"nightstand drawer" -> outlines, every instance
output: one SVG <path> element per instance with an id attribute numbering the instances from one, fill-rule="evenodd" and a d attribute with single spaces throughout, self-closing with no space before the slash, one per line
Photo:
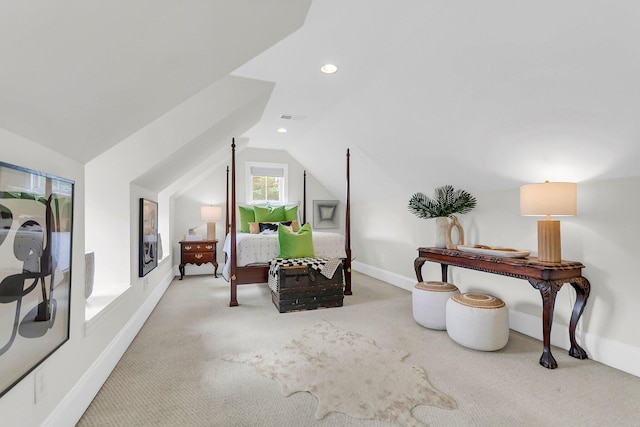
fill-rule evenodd
<path id="1" fill-rule="evenodd" d="M 185 244 L 182 247 L 183 253 L 188 253 L 213 252 L 214 248 L 214 245 L 207 243 L 208 244 L 195 242 L 191 243 L 192 242 Z"/>
<path id="2" fill-rule="evenodd" d="M 198 264 L 202 263 L 213 262 L 214 256 L 213 252 L 202 252 L 186 253 L 186 252 L 182 254 L 182 263 L 189 263 Z"/>

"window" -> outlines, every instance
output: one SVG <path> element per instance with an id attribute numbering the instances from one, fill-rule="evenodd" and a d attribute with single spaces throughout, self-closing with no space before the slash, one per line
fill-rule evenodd
<path id="1" fill-rule="evenodd" d="M 288 168 L 288 164 L 257 163 L 251 162 L 247 162 L 247 203 L 263 203 L 267 202 L 282 203 L 287 201 L 287 190 Z"/>

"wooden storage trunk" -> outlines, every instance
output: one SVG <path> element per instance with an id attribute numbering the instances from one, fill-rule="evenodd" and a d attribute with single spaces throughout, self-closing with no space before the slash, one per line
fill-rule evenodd
<path id="1" fill-rule="evenodd" d="M 343 305 L 344 291 L 343 268 L 340 264 L 331 279 L 327 278 L 323 275 L 307 266 L 281 266 L 278 271 L 278 293 L 272 291 L 272 301 L 280 313 L 321 308 L 339 307 Z"/>

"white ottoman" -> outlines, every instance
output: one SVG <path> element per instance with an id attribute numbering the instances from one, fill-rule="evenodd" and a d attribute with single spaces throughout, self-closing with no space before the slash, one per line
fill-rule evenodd
<path id="1" fill-rule="evenodd" d="M 503 301 L 493 296 L 479 293 L 462 293 L 451 297 L 446 304 L 446 322 L 448 334 L 452 340 L 461 345 L 472 349 L 486 351 L 493 351 L 501 349 L 508 343 L 509 329 L 508 309 Z"/>
<path id="2" fill-rule="evenodd" d="M 428 328 L 442 330 L 446 330 L 446 304 L 450 297 L 459 293 L 458 288 L 453 284 L 442 282 L 428 281 L 430 282 L 420 282 L 415 285 L 412 295 L 413 316 L 417 323 Z"/>

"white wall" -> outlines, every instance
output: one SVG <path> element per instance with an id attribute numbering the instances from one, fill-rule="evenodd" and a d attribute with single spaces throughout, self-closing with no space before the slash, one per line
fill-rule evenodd
<path id="1" fill-rule="evenodd" d="M 146 283 L 135 283 L 108 309 L 89 321 L 85 321 L 84 277 L 85 227 L 84 217 L 85 193 L 84 166 L 62 156 L 40 145 L 0 129 L 0 144 L 5 162 L 74 180 L 75 188 L 73 235 L 70 339 L 41 364 L 39 371 L 43 374 L 45 390 L 39 402 L 34 401 L 35 382 L 32 372 L 0 399 L 1 424 L 15 427 L 45 425 L 72 426 L 82 414 L 108 374 L 137 332 L 172 278 L 171 262 L 165 262 L 146 276 Z M 132 226 L 129 221 L 124 225 L 127 243 L 116 249 L 130 259 L 132 248 L 137 247 L 137 226 Z M 127 200 L 150 195 L 142 189 L 132 190 L 131 195 L 127 186 Z M 132 222 L 137 217 L 137 204 L 134 208 L 127 202 L 123 206 Z"/>
<path id="2" fill-rule="evenodd" d="M 129 243 L 129 207 L 130 185 L 156 190 L 151 200 L 158 201 L 157 195 L 197 167 L 198 162 L 213 157 L 217 146 L 204 136 L 224 134 L 236 129 L 240 132 L 257 121 L 272 88 L 272 84 L 231 76 L 227 76 L 178 105 L 87 163 L 85 168 L 86 188 L 86 237 L 87 249 L 95 252 L 96 287 L 119 287 L 130 282 L 132 269 L 130 253 L 118 250 Z M 160 214 L 167 213 L 161 205 Z M 110 254 L 106 258 L 101 254 Z"/>
<path id="3" fill-rule="evenodd" d="M 584 263 L 583 275 L 591 282 L 591 294 L 577 329 L 577 337 L 591 358 L 640 376 L 640 336 L 634 321 L 640 301 L 636 268 L 636 242 L 640 232 L 640 201 L 637 190 L 640 186 L 640 177 L 578 183 L 578 216 L 561 218 L 562 258 Z M 354 268 L 382 278 L 411 291 L 416 280 L 413 265 L 418 246 L 433 246 L 435 224 L 433 220 L 419 219 L 408 212 L 407 206 L 411 193 L 400 198 L 374 202 L 352 204 L 352 229 Z M 465 243 L 493 245 L 537 251 L 537 218 L 519 216 L 519 188 L 476 194 L 478 206 L 472 213 L 458 217 L 465 231 Z M 542 333 L 541 311 L 542 307 L 540 294 L 525 281 L 458 268 L 450 268 L 450 278 L 464 292 L 474 290 L 490 292 L 503 299 L 511 310 L 511 328 L 541 339 Z M 552 344 L 567 348 L 568 339 L 565 334 L 576 295 L 570 285 L 564 285 L 556 298 Z M 427 262 L 423 267 L 423 280 L 440 280 L 440 268 L 438 264 Z"/>

